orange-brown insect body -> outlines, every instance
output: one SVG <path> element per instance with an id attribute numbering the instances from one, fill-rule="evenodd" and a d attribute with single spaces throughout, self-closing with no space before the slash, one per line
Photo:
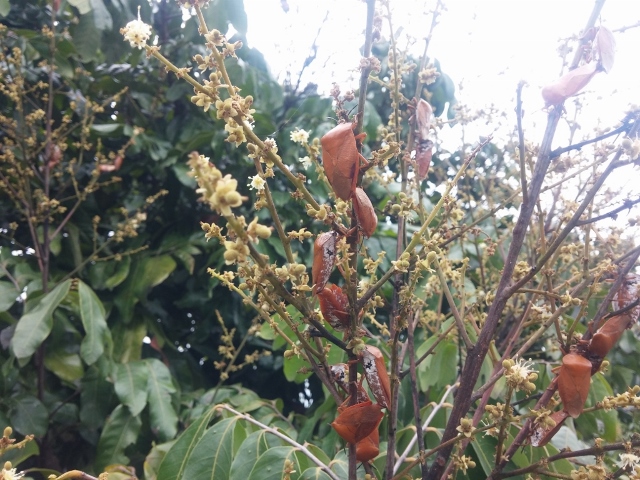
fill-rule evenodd
<path id="1" fill-rule="evenodd" d="M 569 353 L 563 357 L 562 365 L 560 368 L 558 380 L 558 389 L 560 397 L 563 403 L 564 410 L 573 418 L 577 418 L 583 410 L 589 391 L 592 366 L 591 362 L 581 355 L 574 353 Z"/>
<path id="2" fill-rule="evenodd" d="M 635 302 L 639 298 L 640 292 L 640 275 L 634 274 L 627 274 L 622 285 L 616 294 L 613 300 L 613 309 L 618 310 L 628 306 Z M 627 315 L 630 315 L 630 320 L 634 322 L 637 321 L 640 314 L 640 304 L 629 311 Z"/>
<path id="3" fill-rule="evenodd" d="M 362 462 L 366 462 L 371 460 L 378 456 L 379 452 L 379 432 L 376 427 L 371 434 L 356 444 L 356 460 Z"/>
<path id="4" fill-rule="evenodd" d="M 631 317 L 627 314 L 620 314 L 609 319 L 593 336 L 588 347 L 589 354 L 604 358 L 618 341 L 624 332 L 630 325 L 632 321 Z"/>
<path id="5" fill-rule="evenodd" d="M 366 163 L 366 161 L 358 151 L 356 141 L 363 138 L 367 135 L 363 133 L 355 136 L 353 131 L 357 124 L 353 123 L 344 123 L 336 126 L 321 138 L 323 161 L 324 170 L 328 180 L 335 192 L 337 197 L 345 201 L 349 200 L 354 193 L 359 174 L 361 157 Z"/>
<path id="6" fill-rule="evenodd" d="M 332 271 L 335 264 L 336 256 L 336 247 L 338 236 L 337 232 L 332 231 L 319 234 L 314 244 L 314 256 L 312 268 L 312 281 L 314 285 L 313 292 L 317 293 L 324 288 Z"/>
<path id="7" fill-rule="evenodd" d="M 348 302 L 348 297 L 339 286 L 332 284 L 317 292 L 320 305 L 320 309 L 325 320 L 336 330 L 343 330 L 348 327 L 349 323 Z"/>
<path id="8" fill-rule="evenodd" d="M 384 415 L 382 411 L 382 407 L 378 404 L 373 404 L 370 400 L 365 402 L 355 404 L 342 409 L 338 416 L 331 425 L 342 438 L 349 443 L 356 444 L 360 441 L 369 436 L 373 431 L 377 429 Z"/>
<path id="9" fill-rule="evenodd" d="M 361 230 L 366 237 L 371 237 L 377 228 L 377 223 L 378 219 L 371 201 L 362 188 L 357 187 L 352 200 L 355 214 L 358 224 Z"/>
<path id="10" fill-rule="evenodd" d="M 362 357 L 365 377 L 373 395 L 378 403 L 383 407 L 390 409 L 391 403 L 391 390 L 389 377 L 386 368 L 384 358 L 381 351 L 376 346 L 367 345 L 365 350 L 362 353 Z"/>

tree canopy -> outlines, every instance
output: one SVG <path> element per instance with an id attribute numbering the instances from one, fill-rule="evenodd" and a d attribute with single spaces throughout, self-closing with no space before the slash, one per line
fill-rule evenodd
<path id="1" fill-rule="evenodd" d="M 599 1 L 580 38 L 577 56 L 565 75 L 543 92 L 550 118 L 542 142 L 524 136 L 521 101 L 517 102 L 511 137 L 442 148 L 438 132 L 486 120 L 481 112 L 470 113 L 456 99 L 455 82 L 428 53 L 413 59 L 389 31 L 387 2 L 368 1 L 359 92 L 332 90 L 330 97 L 319 96 L 314 85 L 277 84 L 259 50 L 246 48 L 247 17 L 241 0 L 141 3 L 130 1 L 9 2 L 0 0 L 2 56 L 0 110 L 0 426 L 7 426 L 0 450 L 6 480 L 12 469 L 72 479 L 108 472 L 115 478 L 175 479 L 180 478 L 404 478 L 544 476 L 579 479 L 621 468 L 631 475 L 637 466 L 638 379 L 637 340 L 631 329 L 638 316 L 637 246 L 620 235 L 621 226 L 602 222 L 638 204 L 606 184 L 610 173 L 638 161 L 638 111 L 620 112 L 621 123 L 589 137 L 554 140 L 555 127 L 594 75 L 612 68 L 613 33 L 595 23 Z M 136 19 L 152 19 L 148 39 L 143 24 L 128 25 L 132 49 L 123 40 L 121 28 Z M 444 14 L 438 1 L 432 16 Z"/>

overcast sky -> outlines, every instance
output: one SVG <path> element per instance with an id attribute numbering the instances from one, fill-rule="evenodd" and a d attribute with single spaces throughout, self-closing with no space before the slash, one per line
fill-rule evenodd
<path id="1" fill-rule="evenodd" d="M 429 52 L 440 60 L 443 70 L 450 75 L 456 84 L 465 87 L 456 94 L 464 103 L 477 108 L 493 103 L 506 110 L 513 110 L 516 86 L 521 79 L 527 81 L 529 85 L 525 92 L 525 105 L 532 122 L 544 121 L 543 103 L 539 93 L 541 87 L 557 79 L 562 67 L 557 51 L 559 39 L 577 35 L 585 24 L 594 4 L 594 0 L 445 0 L 448 10 L 441 15 Z M 317 59 L 306 71 L 302 81 L 317 83 L 321 92 L 328 92 L 333 81 L 338 81 L 344 89 L 354 87 L 360 47 L 362 43 L 366 6 L 361 0 L 324 0 L 320 2 L 304 0 L 245 0 L 245 7 L 249 17 L 249 43 L 263 52 L 274 74 L 282 79 L 288 69 L 296 76 L 317 37 Z M 584 115 L 594 122 L 596 115 L 609 124 L 620 118 L 627 104 L 639 104 L 640 81 L 637 74 L 640 28 L 635 27 L 623 33 L 616 33 L 617 47 L 615 66 L 610 74 L 599 73 L 588 87 L 589 108 Z M 420 41 L 427 34 L 432 18 L 427 12 L 436 1 L 403 0 L 392 2 L 395 30 L 419 39 L 414 49 L 418 55 L 424 46 Z M 612 31 L 640 22 L 640 0 L 606 0 L 600 21 Z M 288 4 L 288 13 L 283 10 L 282 4 Z"/>

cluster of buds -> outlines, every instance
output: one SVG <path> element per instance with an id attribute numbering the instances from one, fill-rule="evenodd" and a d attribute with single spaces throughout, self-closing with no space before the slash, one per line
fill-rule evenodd
<path id="1" fill-rule="evenodd" d="M 606 396 L 602 401 L 597 404 L 605 410 L 611 410 L 620 408 L 631 407 L 640 408 L 640 396 L 637 395 L 640 391 L 640 386 L 636 385 L 633 387 L 629 387 L 626 392 L 613 396 Z"/>
<path id="2" fill-rule="evenodd" d="M 609 477 L 606 470 L 603 466 L 599 464 L 593 465 L 587 465 L 586 467 L 582 466 L 579 469 L 571 471 L 571 476 L 572 480 L 604 480 Z"/>

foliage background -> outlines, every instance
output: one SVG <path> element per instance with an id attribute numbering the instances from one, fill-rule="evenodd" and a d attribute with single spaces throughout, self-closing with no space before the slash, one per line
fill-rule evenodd
<path id="1" fill-rule="evenodd" d="M 57 309 L 46 345 L 43 375 L 39 374 L 35 359 L 16 360 L 7 343 L 18 321 L 42 294 L 42 277 L 27 249 L 32 239 L 22 227 L 14 231 L 11 222 L 22 222 L 8 197 L 0 192 L 0 310 L 2 378 L 0 400 L 0 424 L 12 425 L 19 434 L 36 434 L 38 440 L 20 455 L 24 469 L 34 465 L 60 471 L 80 468 L 96 474 L 110 464 L 130 464 L 153 479 L 170 441 L 184 430 L 200 424 L 208 405 L 228 401 L 236 408 L 288 432 L 300 442 L 324 436 L 327 449 L 337 436 L 325 426 L 336 405 L 325 398 L 317 379 L 297 376 L 295 366 L 283 371 L 282 347 L 249 332 L 254 314 L 207 273 L 208 266 L 224 270 L 223 252 L 216 243 L 206 243 L 198 227 L 199 221 L 216 222 L 219 218 L 196 200 L 193 180 L 186 176 L 185 158 L 193 149 L 212 158 L 220 169 L 238 179 L 248 179 L 254 168 L 243 153 L 224 142 L 225 133 L 212 125 L 216 112 L 205 113 L 189 101 L 192 89 L 122 42 L 118 29 L 136 16 L 138 1 L 77 0 L 60 4 L 58 32 L 65 32 L 56 47 L 56 116 L 68 108 L 70 100 L 102 100 L 127 87 L 125 95 L 96 119 L 89 132 L 92 142 L 116 151 L 133 136 L 133 126 L 145 129 L 128 150 L 121 169 L 113 174 L 123 179 L 92 194 L 75 213 L 59 243 L 53 246 L 49 282 L 65 287 L 64 278 L 71 270 L 81 282 Z M 313 85 L 297 90 L 290 84 L 280 85 L 271 77 L 264 57 L 255 49 L 242 48 L 228 68 L 244 94 L 253 94 L 257 107 L 255 133 L 262 137 L 272 134 L 291 165 L 303 154 L 289 139 L 289 132 L 298 125 L 319 137 L 333 126 L 331 101 L 318 95 Z M 50 22 L 51 5 L 42 1 L 12 2 L 0 1 L 2 21 L 11 31 L 4 44 L 20 46 L 25 54 L 25 69 L 31 82 L 46 76 L 39 62 L 50 53 L 40 28 Z M 152 7 L 142 4 L 141 18 L 151 19 L 164 55 L 178 65 L 191 65 L 194 53 L 205 54 L 194 21 L 183 26 L 183 14 L 174 2 L 162 1 Z M 160 190 L 169 192 L 151 205 L 139 235 L 104 251 L 110 256 L 147 246 L 145 250 L 118 261 L 92 262 L 92 218 L 99 214 L 104 221 L 99 234 L 105 242 L 117 224 L 121 205 L 132 213 Z M 444 343 L 430 362 L 424 362 L 419 379 L 426 401 L 440 398 L 446 386 L 455 380 L 456 370 L 442 367 L 461 362 L 455 342 Z M 246 337 L 239 358 L 256 351 L 273 351 L 245 369 L 231 373 L 227 387 L 217 388 L 221 374 L 212 364 L 223 359 L 218 349 L 226 332 L 216 317 L 218 311 L 237 346 Z M 610 359 L 615 368 L 595 389 L 619 391 L 638 381 L 635 338 L 629 333 Z M 217 0 L 206 11 L 208 25 L 224 32 L 233 24 L 237 39 L 246 41 L 247 20 L 242 1 Z M 106 349 L 88 362 L 81 349 L 87 333 L 82 311 L 83 297 L 96 310 L 104 309 Z M 586 417 L 577 428 L 583 439 L 590 439 L 600 432 L 597 421 L 604 422 L 607 439 L 614 439 L 619 427 L 632 432 L 638 420 L 635 413 L 622 413 L 622 423 L 612 416 Z M 372 139 L 391 113 L 389 99 L 373 86 L 365 117 L 365 129 Z M 285 184 L 274 189 L 274 197 L 287 229 L 305 227 L 317 232 L 300 209 L 293 207 Z M 444 73 L 430 89 L 437 113 L 453 118 L 455 101 L 453 81 Z M 478 169 L 497 182 L 497 172 L 508 168 L 502 149 L 490 144 L 478 159 Z M 253 435 L 267 447 L 278 443 L 229 419 L 223 431 L 244 438 Z M 394 235 L 385 231 L 368 244 L 371 256 L 382 250 L 394 251 Z M 259 243 L 262 250 L 276 260 L 284 256 L 277 240 Z M 382 210 L 389 198 L 386 190 L 370 187 L 375 206 Z M 438 186 L 447 176 L 447 167 L 434 168 L 428 181 Z M 301 263 L 311 264 L 310 244 L 296 246 Z M 322 200 L 328 193 L 309 173 L 311 192 Z M 468 179 L 460 187 L 472 202 L 477 194 L 476 186 Z M 464 153 L 452 151 L 447 158 L 451 169 L 459 166 Z M 0 97 L 3 115 L 11 116 L 12 103 Z M 413 419 L 408 408 L 401 408 L 403 426 Z M 509 217 L 491 227 L 506 233 Z M 495 200 L 510 195 L 505 182 Z M 541 383 L 548 382 L 550 371 L 540 371 Z M 38 327 L 49 322 L 44 314 L 36 319 Z M 484 452 L 477 450 L 473 455 L 482 465 Z M 239 191 L 251 198 L 252 192 L 243 184 Z M 238 212 L 249 216 L 251 201 Z M 378 46 L 381 59 L 385 57 L 385 45 Z M 23 292 L 29 302 L 15 301 Z M 436 203 L 439 194 L 435 190 L 430 201 Z M 172 478 L 165 470 L 159 477 Z"/>

